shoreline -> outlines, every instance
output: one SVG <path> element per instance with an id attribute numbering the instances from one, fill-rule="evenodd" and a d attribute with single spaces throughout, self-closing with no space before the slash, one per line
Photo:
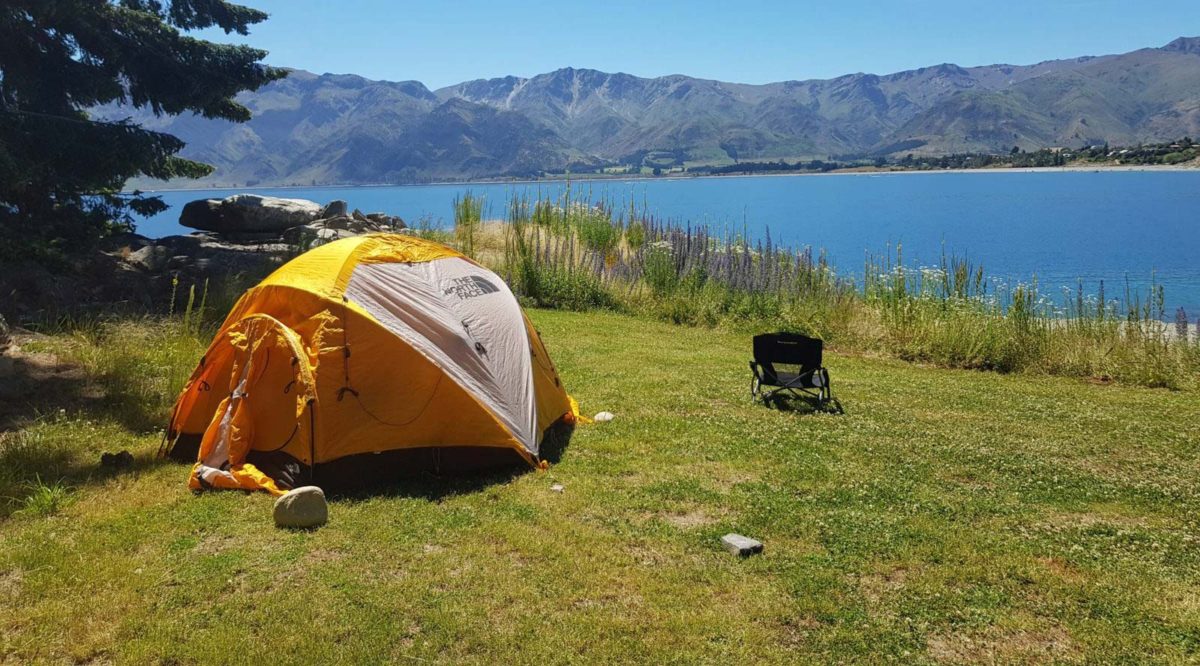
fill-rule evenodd
<path id="1" fill-rule="evenodd" d="M 1175 165 L 1067 165 L 1050 167 L 990 167 L 971 169 L 883 169 L 857 168 L 824 172 L 804 172 L 676 175 L 662 176 L 604 176 L 592 174 L 587 176 L 505 180 L 501 179 L 487 179 L 460 181 L 439 181 L 427 183 L 380 183 L 301 185 L 258 185 L 247 187 L 221 185 L 210 187 L 165 187 L 158 189 L 141 189 L 142 193 L 153 194 L 172 192 L 196 192 L 226 190 L 246 191 L 379 188 L 400 187 L 437 187 L 483 185 L 531 185 L 547 183 L 606 181 L 619 182 L 654 181 L 677 181 L 701 179 L 857 176 L 873 176 L 953 174 L 984 173 L 989 174 L 1072 173 L 1132 172 L 1200 172 L 1200 167 Z"/>

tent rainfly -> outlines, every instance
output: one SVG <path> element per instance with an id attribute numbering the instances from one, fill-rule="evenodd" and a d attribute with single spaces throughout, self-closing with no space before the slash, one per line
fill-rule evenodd
<path id="1" fill-rule="evenodd" d="M 167 432 L 167 456 L 195 462 L 188 484 L 194 489 L 262 489 L 276 495 L 305 482 L 352 487 L 382 474 L 431 469 L 469 469 L 522 459 L 539 466 L 539 447 L 553 426 L 573 426 L 578 413 L 540 339 L 509 287 L 496 275 L 451 248 L 410 235 L 380 234 L 350 238 L 323 245 L 288 262 L 239 299 L 179 396 Z"/>

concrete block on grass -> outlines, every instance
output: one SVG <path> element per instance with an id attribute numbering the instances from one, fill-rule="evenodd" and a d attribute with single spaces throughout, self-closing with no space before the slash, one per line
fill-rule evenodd
<path id="1" fill-rule="evenodd" d="M 724 546 L 730 553 L 744 557 L 762 552 L 764 546 L 761 542 L 739 534 L 731 533 L 724 536 L 721 541 Z"/>

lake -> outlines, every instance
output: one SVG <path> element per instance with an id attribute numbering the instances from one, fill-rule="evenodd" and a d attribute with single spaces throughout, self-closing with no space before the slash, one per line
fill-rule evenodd
<path id="1" fill-rule="evenodd" d="M 574 189 L 627 206 L 630 199 L 661 217 L 747 232 L 761 238 L 768 231 L 777 244 L 823 248 L 842 274 L 860 274 L 866 254 L 880 255 L 901 242 L 906 265 L 936 265 L 943 251 L 968 257 L 995 278 L 1027 282 L 1036 276 L 1043 293 L 1061 301 L 1063 287 L 1073 290 L 1080 279 L 1088 293 L 1095 293 L 1102 279 L 1109 297 L 1123 295 L 1126 279 L 1142 292 L 1152 282 L 1165 286 L 1168 320 L 1180 305 L 1193 317 L 1200 314 L 1200 172 L 1105 172 L 917 173 L 584 181 L 571 184 Z M 263 188 L 255 193 L 316 200 L 344 199 L 364 212 L 381 211 L 400 216 L 410 222 L 427 215 L 448 225 L 452 220 L 452 199 L 468 190 L 486 197 L 492 217 L 501 218 L 511 194 L 562 193 L 565 183 L 547 182 L 524 184 L 468 184 L 379 187 Z M 243 190 L 161 191 L 171 210 L 141 222 L 138 231 L 152 237 L 188 232 L 177 224 L 180 206 L 194 198 L 223 197 Z"/>

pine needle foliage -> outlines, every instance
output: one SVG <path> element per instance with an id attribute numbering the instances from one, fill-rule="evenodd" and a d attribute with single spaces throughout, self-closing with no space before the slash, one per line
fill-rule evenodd
<path id="1" fill-rule="evenodd" d="M 202 177 L 213 168 L 178 156 L 185 143 L 171 135 L 142 128 L 128 120 L 100 121 L 91 116 L 99 106 L 122 104 L 151 110 L 155 115 L 197 114 L 202 117 L 244 122 L 252 114 L 233 97 L 285 76 L 287 71 L 260 64 L 267 52 L 241 45 L 215 43 L 192 37 L 190 31 L 212 27 L 245 36 L 250 26 L 266 19 L 266 13 L 221 0 L 14 0 L 0 5 L 0 258 L 63 259 L 109 233 L 133 228 L 132 214 L 150 215 L 166 208 L 161 198 L 121 192 L 128 178 L 141 175 L 159 179 Z"/>

